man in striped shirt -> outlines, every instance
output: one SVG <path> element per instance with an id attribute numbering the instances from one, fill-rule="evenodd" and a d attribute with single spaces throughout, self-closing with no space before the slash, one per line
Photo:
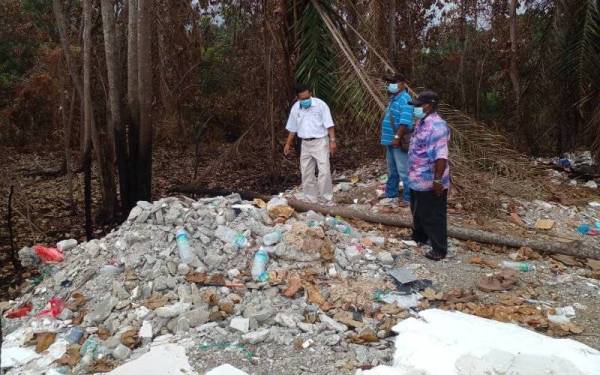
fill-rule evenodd
<path id="1" fill-rule="evenodd" d="M 390 99 L 381 124 L 381 145 L 385 146 L 388 171 L 388 179 L 386 185 L 385 198 L 395 198 L 399 196 L 399 184 L 402 180 L 404 189 L 400 206 L 408 206 L 410 201 L 410 191 L 408 185 L 408 156 L 406 147 L 402 147 L 402 137 L 412 131 L 413 121 L 413 107 L 407 103 L 411 100 L 406 88 L 407 79 L 401 74 L 397 74 L 393 76 L 384 78 L 388 82 L 387 90 L 390 95 Z"/>

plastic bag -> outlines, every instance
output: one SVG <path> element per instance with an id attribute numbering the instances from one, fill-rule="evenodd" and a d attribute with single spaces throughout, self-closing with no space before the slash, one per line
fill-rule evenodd
<path id="1" fill-rule="evenodd" d="M 55 318 L 59 315 L 61 314 L 65 307 L 65 302 L 61 299 L 57 297 L 53 297 L 49 300 L 48 305 L 48 307 L 37 314 L 36 313 L 36 317 L 47 316 L 51 316 Z"/>
<path id="2" fill-rule="evenodd" d="M 44 263 L 56 263 L 64 261 L 64 255 L 61 251 L 56 248 L 52 248 L 46 247 L 39 245 L 35 245 L 33 248 L 36 253 L 39 257 Z"/>
<path id="3" fill-rule="evenodd" d="M 27 303 L 15 308 L 10 310 L 6 312 L 5 317 L 11 319 L 23 317 L 29 314 L 33 307 L 31 303 Z"/>

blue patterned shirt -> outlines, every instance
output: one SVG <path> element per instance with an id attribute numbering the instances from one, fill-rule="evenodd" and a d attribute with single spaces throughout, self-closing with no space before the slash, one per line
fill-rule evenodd
<path id="1" fill-rule="evenodd" d="M 390 146 L 399 127 L 403 125 L 407 127 L 410 132 L 413 126 L 413 107 L 407 103 L 412 99 L 405 89 L 391 98 L 385 112 L 381 125 L 381 145 Z M 394 121 L 392 122 L 392 116 Z"/>

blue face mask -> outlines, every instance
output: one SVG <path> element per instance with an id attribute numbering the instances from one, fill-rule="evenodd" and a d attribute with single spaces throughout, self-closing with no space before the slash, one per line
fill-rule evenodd
<path id="1" fill-rule="evenodd" d="M 299 104 L 301 109 L 308 109 L 311 105 L 312 103 L 311 98 L 306 99 L 300 100 L 300 102 Z"/>
<path id="2" fill-rule="evenodd" d="M 414 115 L 417 119 L 421 119 L 426 116 L 425 115 L 425 114 L 422 107 L 414 107 L 413 113 Z"/>
<path id="3" fill-rule="evenodd" d="M 387 87 L 388 92 L 394 94 L 399 92 L 399 88 L 397 83 L 389 83 Z"/>

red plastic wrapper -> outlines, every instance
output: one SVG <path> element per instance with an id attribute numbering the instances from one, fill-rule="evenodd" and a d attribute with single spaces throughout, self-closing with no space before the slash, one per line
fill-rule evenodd
<path id="1" fill-rule="evenodd" d="M 57 297 L 53 297 L 49 300 L 48 305 L 48 307 L 37 314 L 36 313 L 36 317 L 47 316 L 51 316 L 55 318 L 59 315 L 61 314 L 65 307 L 65 302 L 61 299 Z"/>
<path id="2" fill-rule="evenodd" d="M 5 317 L 7 318 L 11 318 L 11 319 L 23 317 L 29 314 L 33 307 L 31 303 L 27 303 L 15 308 L 10 310 L 6 312 Z"/>
<path id="3" fill-rule="evenodd" d="M 56 263 L 64 261 L 64 255 L 61 251 L 56 248 L 52 248 L 46 247 L 40 245 L 36 245 L 32 248 L 44 263 Z"/>

